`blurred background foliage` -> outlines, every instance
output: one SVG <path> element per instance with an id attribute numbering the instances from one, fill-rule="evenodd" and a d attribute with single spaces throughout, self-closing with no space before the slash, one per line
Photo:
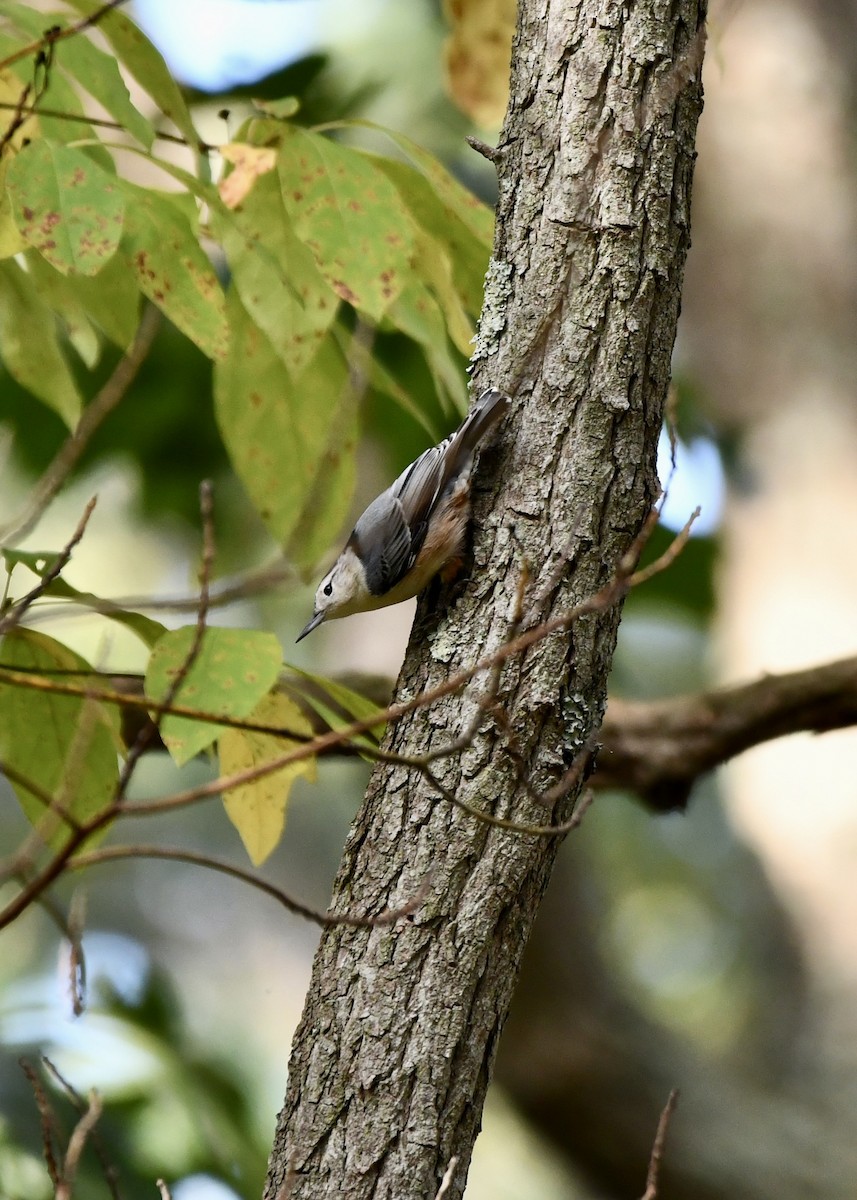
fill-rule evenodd
<path id="1" fill-rule="evenodd" d="M 470 1198 L 639 1197 L 658 1113 L 673 1085 L 683 1093 L 670 1133 L 662 1186 L 664 1199 L 853 1197 L 857 1173 L 851 1116 L 857 1096 L 857 754 L 851 733 L 765 746 L 698 787 L 687 814 L 653 818 L 630 797 L 602 794 L 564 851 L 529 953 L 468 1187 Z M 854 522 L 857 506 L 855 144 L 853 42 L 840 33 L 854 17 L 846 0 L 805 4 L 714 3 L 694 204 L 694 236 L 675 357 L 680 453 L 665 517 L 674 529 L 701 502 L 704 525 L 672 569 L 629 598 L 615 661 L 614 693 L 641 698 L 671 695 L 856 652 Z M 87 1010 L 72 1016 L 66 948 L 48 911 L 33 909 L 4 934 L 0 966 L 0 1196 L 21 1200 L 49 1197 L 35 1099 L 16 1059 L 46 1054 L 81 1094 L 96 1086 L 106 1102 L 99 1134 L 123 1197 L 152 1196 L 162 1175 L 176 1200 L 227 1200 L 258 1195 L 317 933 L 238 883 L 175 864 L 138 862 L 108 866 L 57 885 L 54 903 L 86 905 Z M 178 75 L 202 137 L 216 143 L 233 136 L 248 98 L 299 97 L 301 125 L 361 117 L 391 126 L 428 148 L 488 204 L 494 199 L 492 168 L 463 143 L 465 133 L 496 137 L 450 101 L 442 63 L 456 71 L 447 15 L 437 3 L 223 0 L 138 0 L 131 10 Z M 198 481 L 214 479 L 218 574 L 226 583 L 274 558 L 277 547 L 231 469 L 214 416 L 211 361 L 165 322 L 129 396 L 92 439 L 68 487 L 26 543 L 32 548 L 62 545 L 90 493 L 102 497 L 90 530 L 66 575 L 76 586 L 106 595 L 163 598 L 190 594 L 198 552 Z M 311 595 L 293 579 L 217 611 L 217 622 L 274 630 L 289 660 L 313 669 L 396 673 L 411 619 L 409 606 L 336 624 L 293 650 Z M 359 762 L 322 763 L 318 785 L 296 784 L 284 839 L 262 873 L 322 909 L 367 768 Z M 0 378 L 3 513 L 14 513 L 65 437 L 61 420 L 4 374 Z M 360 410 L 359 470 L 351 517 L 428 442 L 421 424 L 370 382 Z M 379 333 L 373 350 L 438 433 L 453 424 L 416 344 L 393 330 Z M 142 647 L 97 619 L 55 610 L 40 627 L 112 670 L 140 670 Z M 241 846 L 218 801 L 147 824 L 146 839 L 240 857 Z M 160 754 L 143 762 L 135 790 L 148 796 L 176 789 L 177 769 Z M 27 828 L 10 791 L 0 811 L 0 844 L 15 847 Z M 80 392 L 92 397 L 117 359 L 110 349 L 93 372 L 73 357 Z M 82 1161 L 79 1196 L 110 1195 L 92 1147 Z M 67 1134 L 75 1120 L 69 1097 L 48 1081 L 45 1088 Z M 508 4 L 483 0 L 476 21 L 508 23 Z M 181 769 L 181 787 L 214 776 L 202 758 Z M 157 610 L 169 626 L 188 622 L 188 614 Z M 660 528 L 652 554 L 671 536 Z"/>

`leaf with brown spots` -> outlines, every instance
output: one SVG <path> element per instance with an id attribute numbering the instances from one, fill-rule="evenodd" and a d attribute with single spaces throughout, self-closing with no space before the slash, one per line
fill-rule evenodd
<path id="1" fill-rule="evenodd" d="M 117 783 L 120 740 L 118 711 L 89 698 L 65 696 L 7 685 L 0 685 L 0 757 L 55 800 L 56 806 L 81 823 L 108 806 Z M 52 638 L 30 629 L 13 629 L 2 640 L 2 659 L 4 666 L 27 673 L 38 673 L 48 677 L 76 672 L 82 678 L 92 677 L 92 668 L 75 653 Z M 49 845 L 56 848 L 67 842 L 70 826 L 57 812 L 47 813 L 44 801 L 13 778 L 11 784 L 28 819 Z"/>
<path id="2" fill-rule="evenodd" d="M 12 258 L 0 262 L 0 356 L 11 377 L 56 412 L 70 429 L 74 429 L 80 414 L 82 401 L 71 371 L 60 347 L 54 314 L 38 295 L 32 279 Z"/>
<path id="3" fill-rule="evenodd" d="M 408 276 L 413 248 L 413 226 L 395 187 L 365 154 L 311 131 L 279 125 L 276 131 L 281 140 L 278 166 L 284 204 L 298 236 L 311 251 L 322 274 L 337 295 L 376 320 L 381 317 L 400 292 Z"/>
<path id="4" fill-rule="evenodd" d="M 276 682 L 281 666 L 281 649 L 275 634 L 228 628 L 210 627 L 204 631 L 201 647 L 179 689 L 174 703 L 197 709 L 209 715 L 246 718 Z M 145 692 L 149 700 L 156 703 L 164 699 L 174 680 L 186 664 L 196 633 L 194 625 L 165 633 L 155 644 L 145 675 Z M 181 766 L 212 744 L 223 731 L 215 722 L 167 715 L 161 725 L 161 733 L 173 759 Z"/>
<path id="5" fill-rule="evenodd" d="M 21 149 L 9 165 L 6 182 L 16 223 L 23 237 L 63 274 L 96 275 L 115 252 L 122 233 L 125 202 L 119 183 L 81 150 L 39 139 Z"/>
<path id="6" fill-rule="evenodd" d="M 320 272 L 309 249 L 296 237 L 284 208 L 278 180 L 274 173 L 260 177 L 237 211 L 212 209 L 211 226 L 226 253 L 233 287 L 237 289 L 243 305 L 263 332 L 296 381 L 318 351 L 339 308 L 339 301 Z"/>
<path id="7" fill-rule="evenodd" d="M 258 512 L 275 538 L 286 547 L 292 560 L 303 567 L 313 565 L 339 531 L 347 514 L 355 479 L 354 451 L 357 438 L 357 404 L 344 359 L 331 338 L 326 339 L 296 383 L 280 357 L 231 289 L 226 303 L 233 337 L 229 355 L 214 367 L 215 411 L 220 431 L 234 467 Z"/>
<path id="8" fill-rule="evenodd" d="M 120 254 L 135 275 L 139 289 L 160 308 L 169 319 L 209 357 L 215 359 L 224 357 L 228 350 L 229 332 L 225 314 L 224 294 L 213 268 L 187 218 L 170 197 L 125 183 L 124 187 L 129 198 L 125 236 L 121 242 Z"/>
<path id="9" fill-rule="evenodd" d="M 485 275 L 490 255 L 493 232 L 493 214 L 490 209 L 454 180 L 437 161 L 401 136 L 390 134 L 406 153 L 410 150 L 416 166 L 397 160 L 381 157 L 375 160 L 378 166 L 396 186 L 415 223 L 442 247 L 451 263 L 454 286 L 467 312 L 477 316 L 481 309 Z"/>

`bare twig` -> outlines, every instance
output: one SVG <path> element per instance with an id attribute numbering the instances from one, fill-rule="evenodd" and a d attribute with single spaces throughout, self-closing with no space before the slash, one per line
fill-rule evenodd
<path id="1" fill-rule="evenodd" d="M 42 1137 L 42 1150 L 47 1170 L 54 1188 L 58 1188 L 60 1181 L 60 1174 L 54 1151 L 54 1140 L 58 1135 L 55 1116 L 36 1071 L 26 1059 L 20 1058 L 19 1064 L 32 1089 L 39 1114 Z"/>
<path id="2" fill-rule="evenodd" d="M 130 774 L 123 770 L 113 802 L 76 831 L 47 864 L 7 904 L 0 914 L 0 928 L 10 923 L 61 874 L 69 858 L 86 841 L 121 814 L 136 810 L 151 812 L 179 807 L 264 777 L 287 765 L 343 745 L 389 720 L 396 720 L 408 713 L 459 691 L 469 680 L 554 634 L 566 630 L 583 615 L 604 610 L 619 602 L 633 584 L 633 572 L 651 526 L 650 518 L 622 560 L 614 577 L 597 592 L 570 610 L 520 634 L 484 658 L 452 675 L 440 684 L 408 700 L 390 706 L 385 710 L 330 732 L 269 761 L 201 786 L 177 793 L 165 800 L 156 800 L 129 807 L 123 799 Z M 522 826 L 520 832 L 534 833 L 538 836 L 554 836 L 566 830 L 559 826 Z M 474 808 L 473 816 L 484 820 L 486 815 Z M 202 627 L 205 603 L 201 602 L 201 617 L 198 628 Z M 493 818 L 488 822 L 500 824 L 502 819 Z M 515 830 L 514 821 L 508 827 Z"/>
<path id="3" fill-rule="evenodd" d="M 47 1056 L 42 1055 L 41 1059 L 44 1070 L 52 1076 L 77 1110 L 80 1115 L 85 1114 L 88 1108 L 88 1102 L 63 1075 L 52 1061 Z M 108 1186 L 112 1200 L 120 1200 L 117 1178 L 117 1171 L 107 1156 L 102 1140 L 94 1128 L 91 1132 L 91 1142 L 100 1164 L 105 1181 Z"/>
<path id="4" fill-rule="evenodd" d="M 692 525 L 699 517 L 701 510 L 698 506 L 693 512 L 684 526 L 672 541 L 666 551 L 653 563 L 635 572 L 631 579 L 632 586 L 636 587 L 642 585 L 654 576 L 667 569 L 675 560 L 685 547 L 689 538 Z"/>
<path id="5" fill-rule="evenodd" d="M 72 536 L 33 589 L 19 600 L 4 617 L 0 618 L 0 635 L 5 634 L 15 627 L 34 602 L 42 596 L 51 584 L 60 574 L 71 558 L 73 551 L 84 535 L 88 523 L 97 502 L 97 497 L 93 497 L 87 504 L 83 514 Z"/>
<path id="6" fill-rule="evenodd" d="M 102 7 L 74 24 L 65 27 L 55 26 L 49 27 L 40 38 L 10 54 L 0 62 L 0 71 L 27 57 L 52 48 L 57 42 L 76 35 L 98 24 L 106 14 L 127 0 L 109 0 Z"/>
<path id="7" fill-rule="evenodd" d="M 0 774 L 5 775 L 8 780 L 15 785 L 24 789 L 29 792 L 48 810 L 53 804 L 53 796 L 28 776 L 9 763 L 5 760 L 0 759 Z M 72 829 L 77 828 L 77 821 L 69 814 L 62 814 Z M 1 678 L 0 682 L 5 682 Z"/>
<path id="8" fill-rule="evenodd" d="M 22 107 L 21 112 L 23 116 L 37 115 L 63 121 L 128 133 L 128 129 L 119 122 L 103 118 L 64 112 L 39 105 Z M 182 135 L 156 129 L 154 133 L 155 139 L 193 148 L 201 153 L 212 153 L 220 148 L 199 138 L 192 143 Z M 0 111 L 18 109 L 19 105 L 0 101 Z"/>
<path id="9" fill-rule="evenodd" d="M 499 156 L 499 152 L 498 148 L 492 147 L 480 139 L 474 136 L 466 135 L 465 140 L 472 149 L 492 163 L 496 163 Z"/>
<path id="10" fill-rule="evenodd" d="M 171 1192 L 165 1181 L 161 1177 L 155 1181 L 160 1195 L 161 1200 L 172 1200 Z"/>
<path id="11" fill-rule="evenodd" d="M 89 1092 L 87 1109 L 81 1115 L 72 1133 L 65 1156 L 62 1179 L 55 1193 L 55 1200 L 71 1200 L 76 1174 L 85 1145 L 102 1113 L 102 1104 L 98 1094 L 94 1089 Z"/>
<path id="12" fill-rule="evenodd" d="M 323 927 L 341 925 L 358 928 L 368 928 L 392 924 L 410 915 L 417 910 L 427 894 L 429 879 L 424 879 L 413 898 L 404 905 L 394 909 L 385 909 L 375 917 L 362 917 L 346 914 L 340 915 L 321 912 L 290 897 L 282 889 L 253 873 L 224 860 L 188 850 L 152 845 L 129 845 L 108 847 L 76 855 L 67 861 L 66 865 L 69 870 L 77 870 L 112 861 L 132 859 L 153 859 L 182 862 L 214 870 L 251 885 L 276 900 L 289 911 Z"/>
<path id="13" fill-rule="evenodd" d="M 0 666 L 0 684 L 40 691 L 51 694 L 73 696 L 146 712 L 159 716 L 168 715 L 185 717 L 200 722 L 282 737 L 298 742 L 311 742 L 312 735 L 283 728 L 212 713 L 186 705 L 181 705 L 165 700 L 158 702 L 148 699 L 145 695 L 68 683 L 28 672 L 23 672 Z M 81 671 L 66 674 L 91 674 Z M 378 723 L 384 723 L 382 716 Z"/>
<path id="14" fill-rule="evenodd" d="M 153 305 L 146 304 L 133 344 L 126 356 L 122 358 L 103 387 L 85 408 L 76 428 L 67 439 L 34 487 L 21 512 L 0 531 L 0 542 L 8 545 L 23 538 L 33 529 L 72 471 L 96 430 L 126 395 L 150 350 L 160 324 L 160 314 Z"/>
<path id="15" fill-rule="evenodd" d="M 646 1187 L 642 1200 L 657 1200 L 659 1176 L 667 1133 L 679 1096 L 678 1089 L 674 1088 L 670 1093 L 659 1120 L 653 1145 L 647 1174 Z"/>
<path id="16" fill-rule="evenodd" d="M 458 1156 L 452 1156 L 449 1162 L 434 1200 L 441 1200 L 448 1192 L 453 1180 L 455 1171 L 458 1165 Z"/>
<path id="17" fill-rule="evenodd" d="M 30 98 L 33 89 L 32 84 L 28 83 L 23 86 L 18 99 L 14 104 L 10 103 L 6 107 L 12 110 L 12 117 L 0 140 L 0 157 L 11 142 L 17 132 L 24 124 L 28 116 L 36 111 L 36 107 L 27 103 Z"/>
<path id="18" fill-rule="evenodd" d="M 74 1015 L 79 1016 L 83 1013 L 86 1003 L 86 962 L 83 947 L 83 935 L 86 912 L 86 894 L 78 888 L 71 900 L 66 935 L 69 948 L 68 963 L 70 991 Z"/>
<path id="19" fill-rule="evenodd" d="M 158 597 L 131 596 L 82 602 L 75 598 L 56 598 L 50 608 L 42 607 L 39 613 L 33 615 L 29 623 L 34 624 L 59 618 L 66 620 L 71 616 L 88 616 L 94 613 L 108 616 L 129 610 L 149 612 L 167 611 L 172 612 L 197 612 L 199 598 L 197 594 L 192 596 Z M 233 581 L 210 591 L 209 609 L 224 607 L 272 590 L 282 583 L 294 583 L 298 576 L 293 564 L 283 560 L 244 574 Z"/>

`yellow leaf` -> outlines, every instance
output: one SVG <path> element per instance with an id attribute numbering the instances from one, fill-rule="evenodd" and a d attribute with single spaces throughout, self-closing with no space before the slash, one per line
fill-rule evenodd
<path id="1" fill-rule="evenodd" d="M 274 169 L 276 162 L 276 150 L 272 148 L 256 147 L 242 143 L 231 143 L 220 146 L 220 153 L 226 161 L 233 164 L 233 170 L 220 183 L 218 188 L 221 198 L 226 206 L 231 209 L 236 209 L 251 191 L 256 179 Z"/>
<path id="2" fill-rule="evenodd" d="M 314 782 L 316 777 L 316 759 L 307 758 L 226 791 L 223 798 L 227 814 L 237 830 L 254 865 L 258 866 L 271 854 L 281 838 L 285 823 L 285 811 L 292 785 L 298 777 L 303 776 Z M 229 728 L 219 738 L 220 772 L 229 775 L 273 761 L 303 743 L 273 734 Z M 312 735 L 310 723 L 293 701 L 279 693 L 271 693 L 264 697 L 247 719 L 248 723 L 262 725 L 306 735 Z"/>
<path id="3" fill-rule="evenodd" d="M 26 249 L 26 244 L 14 221 L 10 202 L 5 187 L 6 168 L 13 154 L 19 150 L 26 140 L 38 137 L 39 125 L 36 117 L 29 114 L 15 131 L 0 163 L 0 259 L 14 256 Z M 0 103 L 4 107 L 0 111 L 0 136 L 7 127 L 21 99 L 24 85 L 10 71 L 0 71 Z"/>
<path id="4" fill-rule="evenodd" d="M 445 0 L 445 12 L 452 31 L 444 46 L 447 88 L 455 104 L 479 125 L 486 128 L 497 128 L 502 122 L 508 100 L 509 70 L 512 38 L 515 26 L 516 0 Z"/>

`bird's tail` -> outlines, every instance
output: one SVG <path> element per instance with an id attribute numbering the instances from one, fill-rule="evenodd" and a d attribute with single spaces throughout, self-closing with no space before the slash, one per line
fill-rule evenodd
<path id="1" fill-rule="evenodd" d="M 497 389 L 489 388 L 480 395 L 457 431 L 451 435 L 449 451 L 451 474 L 455 474 L 473 454 L 478 445 L 507 412 L 510 402 L 509 396 Z"/>

